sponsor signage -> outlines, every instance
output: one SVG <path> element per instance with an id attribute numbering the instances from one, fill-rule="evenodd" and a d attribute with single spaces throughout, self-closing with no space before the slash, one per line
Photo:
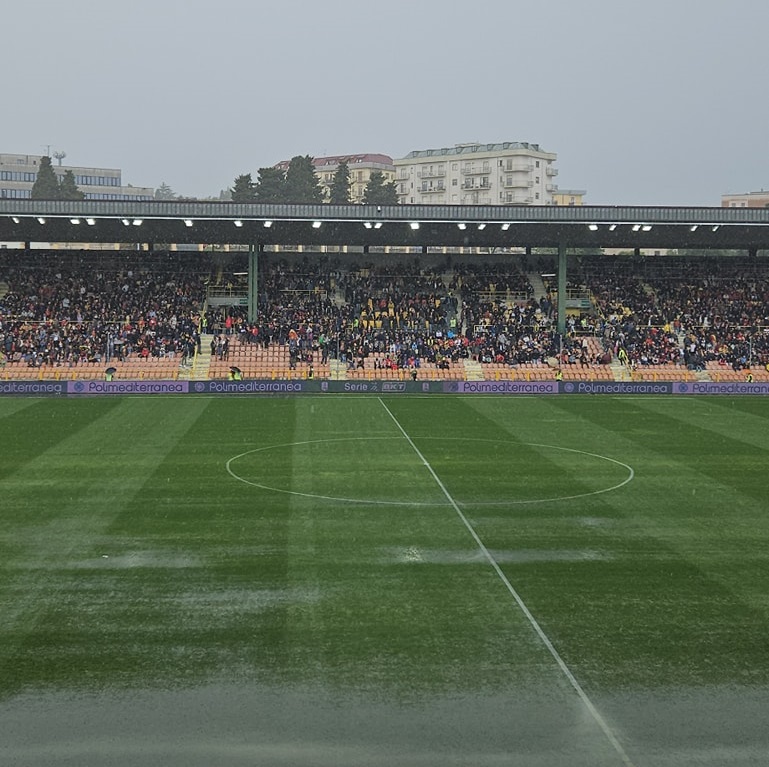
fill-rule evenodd
<path id="1" fill-rule="evenodd" d="M 519 382 L 513 381 L 461 381 L 457 382 L 444 382 L 443 391 L 447 393 L 472 394 L 504 394 L 537 395 L 558 394 L 558 383 L 554 381 L 527 382 L 523 381 Z"/>
<path id="2" fill-rule="evenodd" d="M 315 380 L 173 381 L 122 380 L 114 381 L 0 381 L 0 396 L 111 396 L 203 394 L 216 395 L 287 395 L 307 393 L 413 394 L 436 393 L 460 394 L 525 395 L 533 396 L 558 394 L 609 395 L 769 395 L 769 383 L 699 382 L 533 381 L 463 381 L 442 382 L 350 380 L 333 381 Z"/>
<path id="3" fill-rule="evenodd" d="M 675 393 L 680 394 L 721 395 L 769 395 L 769 383 L 748 383 L 726 382 L 722 383 L 712 382 L 696 382 L 692 383 L 680 383 L 675 385 Z"/>
<path id="4" fill-rule="evenodd" d="M 657 383 L 645 382 L 588 381 L 578 382 L 561 382 L 560 392 L 571 394 L 608 394 L 612 395 L 635 394 L 673 394 L 674 384 L 670 382 L 661 382 Z"/>

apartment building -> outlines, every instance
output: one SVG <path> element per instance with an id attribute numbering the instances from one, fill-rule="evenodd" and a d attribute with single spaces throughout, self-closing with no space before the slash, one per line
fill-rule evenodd
<path id="1" fill-rule="evenodd" d="M 738 208 L 765 208 L 769 207 L 769 192 L 762 190 L 758 192 L 751 192 L 742 194 L 726 195 L 722 195 L 721 207 Z"/>
<path id="2" fill-rule="evenodd" d="M 123 185 L 121 169 L 112 169 L 62 165 L 63 156 L 56 155 L 59 163 L 53 163 L 53 170 L 60 181 L 68 170 L 72 171 L 78 188 L 84 193 L 86 199 L 133 201 L 144 201 L 154 199 L 154 189 L 149 187 L 137 187 L 130 185 Z M 16 154 L 0 153 L 0 197 L 9 198 L 30 198 L 42 155 Z"/>
<path id="3" fill-rule="evenodd" d="M 505 142 L 490 144 L 470 143 L 458 144 L 453 147 L 411 151 L 405 158 L 395 160 L 395 178 L 400 204 L 517 205 L 551 205 L 558 188 L 554 181 L 558 173 L 554 165 L 557 155 L 543 151 L 538 145 L 524 142 Z"/>
<path id="4" fill-rule="evenodd" d="M 587 193 L 586 190 L 561 189 L 559 188 L 552 193 L 552 204 L 556 206 L 582 206 L 584 198 Z"/>
<path id="5" fill-rule="evenodd" d="M 379 171 L 383 174 L 386 183 L 392 181 L 396 175 L 392 157 L 383 154 L 365 153 L 313 158 L 313 165 L 323 190 L 325 203 L 329 200 L 332 181 L 339 166 L 343 161 L 347 163 L 350 175 L 350 198 L 352 203 L 359 204 L 363 202 L 364 193 L 372 172 Z M 285 172 L 289 168 L 290 160 L 285 160 L 277 163 L 275 167 Z"/>

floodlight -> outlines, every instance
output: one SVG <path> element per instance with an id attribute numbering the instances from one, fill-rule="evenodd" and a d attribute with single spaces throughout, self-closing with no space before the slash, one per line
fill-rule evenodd
<path id="1" fill-rule="evenodd" d="M 376 229 L 380 229 L 382 226 L 382 222 L 377 222 L 374 224 L 374 228 Z"/>
<path id="2" fill-rule="evenodd" d="M 639 224 L 635 224 L 634 226 L 633 224 L 632 230 L 633 232 L 637 232 L 640 231 L 641 227 L 641 225 Z"/>
<path id="3" fill-rule="evenodd" d="M 370 222 L 364 222 L 364 227 L 367 229 L 371 229 L 372 227 L 372 223 Z"/>
<path id="4" fill-rule="evenodd" d="M 318 229 L 322 226 L 322 222 L 320 221 L 313 221 L 312 226 L 314 229 Z"/>
<path id="5" fill-rule="evenodd" d="M 486 225 L 486 223 L 479 223 L 477 226 L 478 231 L 479 230 L 481 230 L 485 229 Z"/>
<path id="6" fill-rule="evenodd" d="M 134 226 L 141 226 L 143 222 L 143 219 L 137 219 L 139 218 L 135 219 L 132 222 Z"/>
<path id="7" fill-rule="evenodd" d="M 420 228 L 420 224 L 417 222 L 411 222 L 409 225 L 412 230 L 417 230 Z"/>
<path id="8" fill-rule="evenodd" d="M 694 224 L 696 225 L 691 225 L 689 228 L 690 232 L 694 232 L 698 229 L 698 225 Z"/>
<path id="9" fill-rule="evenodd" d="M 70 218 L 70 223 L 74 225 L 79 225 L 80 223 L 80 219 L 78 218 Z"/>
<path id="10" fill-rule="evenodd" d="M 617 224 L 611 224 L 609 227 L 609 231 L 615 231 L 617 227 Z"/>
<path id="11" fill-rule="evenodd" d="M 265 220 L 263 223 L 263 225 L 265 228 L 269 228 L 273 225 L 273 221 L 269 220 Z"/>
<path id="12" fill-rule="evenodd" d="M 506 231 L 510 228 L 511 224 L 507 222 L 505 223 L 503 223 L 501 227 L 502 231 Z"/>
<path id="13" fill-rule="evenodd" d="M 240 220 L 235 220 L 234 223 L 235 226 L 239 228 L 243 226 L 243 222 Z"/>
<path id="14" fill-rule="evenodd" d="M 95 225 L 95 219 L 93 218 L 85 218 L 87 225 L 91 226 Z"/>
<path id="15" fill-rule="evenodd" d="M 712 232 L 717 232 L 720 227 L 720 225 L 713 225 L 712 228 Z"/>
<path id="16" fill-rule="evenodd" d="M 652 225 L 648 225 L 648 224 L 642 226 L 642 231 L 647 232 L 651 230 L 652 229 Z"/>
<path id="17" fill-rule="evenodd" d="M 38 217 L 37 220 L 40 224 L 45 224 L 46 220 L 46 219 L 42 217 Z"/>
<path id="18" fill-rule="evenodd" d="M 458 223 L 457 225 L 460 230 L 465 230 L 467 225 L 465 224 L 467 223 Z"/>
<path id="19" fill-rule="evenodd" d="M 18 224 L 20 223 L 20 219 L 18 217 L 14 216 L 13 215 L 12 220 L 14 224 Z"/>
<path id="20" fill-rule="evenodd" d="M 130 225 L 130 221 L 127 219 L 123 218 L 121 220 L 124 226 L 128 226 Z"/>
<path id="21" fill-rule="evenodd" d="M 593 223 L 588 225 L 588 229 L 591 231 L 596 231 L 600 228 L 599 227 L 597 224 Z"/>
<path id="22" fill-rule="evenodd" d="M 185 219 L 184 222 L 185 226 L 190 227 L 194 226 L 193 225 L 193 221 L 189 219 Z"/>

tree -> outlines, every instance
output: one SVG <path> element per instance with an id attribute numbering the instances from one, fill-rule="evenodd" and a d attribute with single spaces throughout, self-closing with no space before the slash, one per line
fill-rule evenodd
<path id="1" fill-rule="evenodd" d="M 231 191 L 233 202 L 252 202 L 256 201 L 257 195 L 255 186 L 250 173 L 236 177 L 234 185 Z"/>
<path id="2" fill-rule="evenodd" d="M 398 204 L 398 198 L 396 186 L 394 181 L 386 182 L 384 175 L 381 171 L 375 170 L 371 174 L 368 182 L 364 191 L 363 200 L 364 204 L 394 205 Z"/>
<path id="3" fill-rule="evenodd" d="M 271 167 L 267 167 L 258 169 L 258 178 L 255 185 L 256 195 L 256 200 L 261 203 L 280 203 L 285 201 L 285 177 L 283 171 L 277 168 Z"/>
<path id="4" fill-rule="evenodd" d="M 350 189 L 350 173 L 348 165 L 344 160 L 339 164 L 331 182 L 330 189 L 329 204 L 348 204 L 351 202 Z"/>
<path id="5" fill-rule="evenodd" d="M 171 200 L 176 199 L 177 196 L 173 190 L 166 182 L 162 182 L 160 186 L 156 190 L 154 195 L 156 200 Z"/>
<path id="6" fill-rule="evenodd" d="M 82 200 L 85 198 L 85 194 L 79 189 L 76 183 L 73 171 L 68 169 L 63 176 L 59 185 L 59 198 L 65 200 Z"/>
<path id="7" fill-rule="evenodd" d="M 313 158 L 308 155 L 303 157 L 297 156 L 291 159 L 285 178 L 285 203 L 320 203 L 323 199 L 322 187 L 313 167 Z"/>
<path id="8" fill-rule="evenodd" d="M 45 156 L 41 158 L 37 176 L 31 191 L 31 199 L 58 199 L 60 190 L 58 180 L 52 166 L 51 157 Z"/>

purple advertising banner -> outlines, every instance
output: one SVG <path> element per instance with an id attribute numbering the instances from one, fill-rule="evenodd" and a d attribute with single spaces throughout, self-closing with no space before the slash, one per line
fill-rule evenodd
<path id="1" fill-rule="evenodd" d="M 127 380 L 125 381 L 73 381 L 67 382 L 67 393 L 71 395 L 115 395 L 119 396 L 130 395 L 177 394 L 185 394 L 189 392 L 189 381 L 145 381 Z"/>
<path id="2" fill-rule="evenodd" d="M 769 383 L 710 382 L 698 381 L 699 382 L 689 383 L 682 382 L 674 385 L 674 392 L 678 394 L 721 395 L 769 395 Z"/>
<path id="3" fill-rule="evenodd" d="M 14 395 L 21 396 L 25 395 L 36 396 L 61 396 L 67 394 L 67 386 L 66 382 L 58 381 L 0 381 L 0 395 Z"/>
<path id="4" fill-rule="evenodd" d="M 291 381 L 252 380 L 248 381 L 198 381 L 191 384 L 190 391 L 194 393 L 221 394 L 249 394 L 300 393 L 306 390 L 306 384 L 301 381 Z"/>
<path id="5" fill-rule="evenodd" d="M 554 381 L 541 381 L 535 382 L 517 381 L 460 381 L 458 382 L 447 382 L 443 384 L 443 392 L 448 393 L 473 394 L 504 394 L 537 395 L 558 394 L 558 383 Z"/>
<path id="6" fill-rule="evenodd" d="M 581 381 L 579 382 L 567 382 L 562 384 L 561 389 L 562 393 L 587 394 L 607 394 L 612 395 L 635 394 L 673 394 L 673 384 L 669 382 L 654 383 L 650 382 L 628 382 L 606 381 Z"/>

